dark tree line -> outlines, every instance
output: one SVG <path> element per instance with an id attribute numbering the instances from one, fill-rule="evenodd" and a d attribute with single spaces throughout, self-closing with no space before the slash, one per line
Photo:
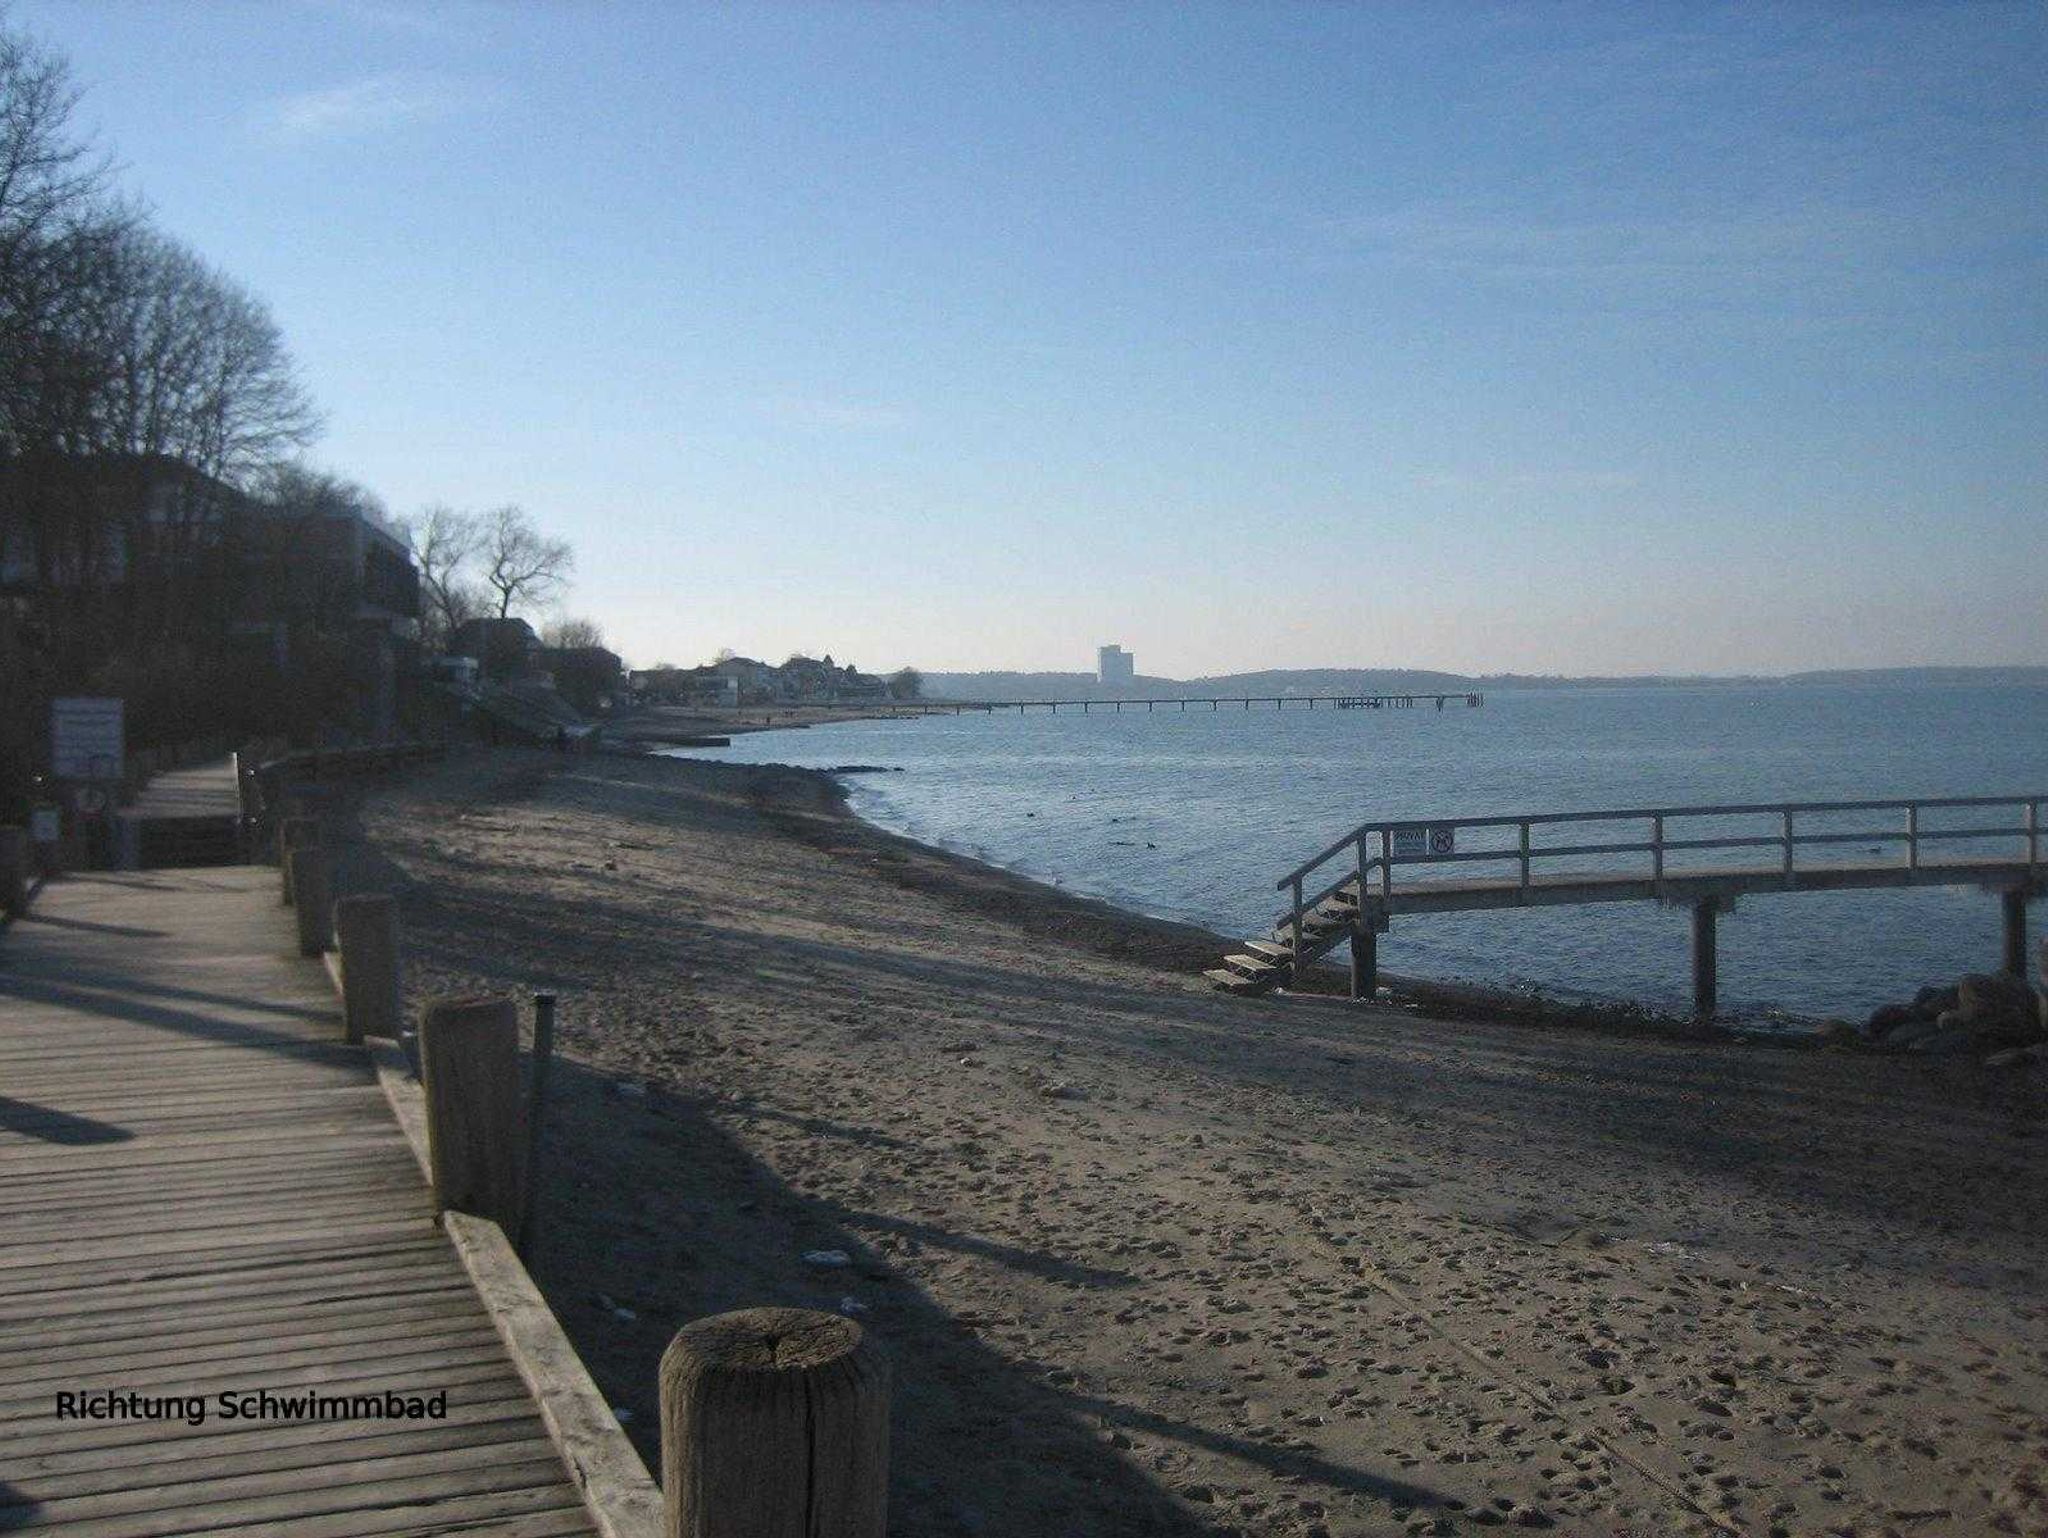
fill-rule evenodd
<path id="1" fill-rule="evenodd" d="M 153 228 L 140 210 L 117 194 L 105 157 L 74 133 L 76 97 L 65 63 L 20 33 L 0 30 L 0 453 L 17 460 L 51 453 L 164 455 L 232 484 L 244 484 L 310 441 L 318 424 L 274 319 L 260 300 L 171 237 Z"/>
<path id="2" fill-rule="evenodd" d="M 291 469 L 290 457 L 312 440 L 318 422 L 274 318 L 259 298 L 157 227 L 115 183 L 109 158 L 76 129 L 77 93 L 64 60 L 23 33 L 0 23 L 0 801 L 19 803 L 52 693 L 108 691 L 130 698 L 130 744 L 228 729 L 277 710 L 287 691 L 225 654 L 226 617 L 266 573 L 227 554 L 252 509 L 314 516 L 337 495 L 369 502 L 359 488 Z"/>

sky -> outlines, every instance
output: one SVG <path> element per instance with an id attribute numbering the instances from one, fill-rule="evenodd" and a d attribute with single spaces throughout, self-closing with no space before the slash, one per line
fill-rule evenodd
<path id="1" fill-rule="evenodd" d="M 271 305 L 327 423 L 311 459 L 372 489 L 395 512 L 517 503 L 578 553 L 567 612 L 596 619 L 632 664 L 826 652 L 870 670 L 1091 669 L 1098 644 L 1120 642 L 1155 676 L 1330 665 L 1560 673 L 1765 672 L 1868 665 L 2048 663 L 2048 12 L 2037 4 L 947 4 L 615 4 L 17 0 L 11 21 L 70 57 L 91 128 L 160 223 Z"/>

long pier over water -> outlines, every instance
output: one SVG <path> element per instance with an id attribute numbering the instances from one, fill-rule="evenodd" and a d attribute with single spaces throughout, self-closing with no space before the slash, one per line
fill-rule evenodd
<path id="1" fill-rule="evenodd" d="M 1211 711 L 1232 707 L 1247 711 L 1257 708 L 1286 709 L 1410 709 L 1432 704 L 1439 711 L 1452 704 L 1478 709 L 1485 701 L 1481 693 L 1446 692 L 1442 693 L 1364 693 L 1252 696 L 1185 696 L 1121 699 L 970 701 L 924 700 L 904 703 L 899 709 L 922 714 L 947 714 L 1045 711 L 1056 714 L 1063 710 L 1085 714 L 1174 709 L 1182 712 L 1207 706 Z"/>

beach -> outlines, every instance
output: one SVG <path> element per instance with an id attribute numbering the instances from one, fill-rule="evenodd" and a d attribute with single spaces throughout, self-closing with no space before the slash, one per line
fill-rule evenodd
<path id="1" fill-rule="evenodd" d="M 777 768 L 508 750 L 462 757 L 371 798 L 354 821 L 347 880 L 400 892 L 413 1005 L 447 992 L 551 990 L 562 1001 L 534 1274 L 648 1461 L 656 1452 L 655 1362 L 679 1324 L 752 1303 L 845 1309 L 876 1334 L 895 1371 L 892 1530 L 908 1534 L 1450 1534 L 1503 1525 L 1575 1533 L 2048 1534 L 2048 1097 L 2039 1066 L 2015 1069 L 1493 1018 L 1331 998 L 1229 999 L 1200 983 L 1219 937 L 1130 915 L 879 832 L 848 816 L 830 779 Z"/>

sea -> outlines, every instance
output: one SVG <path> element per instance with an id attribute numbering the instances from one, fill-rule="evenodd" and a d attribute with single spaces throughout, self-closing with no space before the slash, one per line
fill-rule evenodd
<path id="1" fill-rule="evenodd" d="M 856 813 L 893 832 L 1133 910 L 1237 935 L 1262 934 L 1286 905 L 1274 883 L 1354 827 L 1369 822 L 1683 806 L 1998 795 L 2048 797 L 2048 688 L 1998 685 L 1764 685 L 1521 688 L 1411 709 L 1103 707 L 849 722 L 737 736 L 728 748 L 677 750 L 679 756 L 829 769 L 858 764 L 885 771 L 844 777 Z M 1746 895 L 1719 922 L 1719 986 L 1723 1014 L 1768 1026 L 1849 1017 L 2000 962 L 2002 919 L 1996 895 L 1962 887 Z M 1386 973 L 1685 1011 L 1691 1000 L 1689 911 L 1646 901 L 1396 918 L 1378 952 Z M 1846 836 L 1904 830 L 1902 812 L 1807 816 L 1797 830 L 1843 833 L 1841 845 L 1799 853 L 1801 860 L 1904 859 L 1904 842 Z M 1645 823 L 1539 827 L 1536 846 L 1645 839 Z M 1666 837 L 1777 833 L 1776 818 L 1671 823 Z M 2019 825 L 2022 812 L 2011 807 L 1926 815 L 1921 829 Z M 2023 848 L 2010 838 L 1924 845 L 1922 858 Z M 1458 851 L 1512 845 L 1516 834 L 1459 830 Z M 1413 874 L 1512 874 L 1512 866 L 1415 867 Z M 1647 868 L 1647 856 L 1593 855 L 1580 867 Z M 1770 861 L 1777 851 L 1762 847 L 1694 859 Z M 2048 901 L 2033 904 L 2029 956 L 2037 954 Z"/>

